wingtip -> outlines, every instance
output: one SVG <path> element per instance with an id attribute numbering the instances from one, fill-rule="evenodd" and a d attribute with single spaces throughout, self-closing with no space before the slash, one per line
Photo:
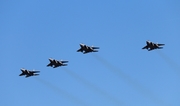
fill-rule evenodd
<path id="1" fill-rule="evenodd" d="M 49 60 L 53 60 L 53 58 L 49 58 Z"/>

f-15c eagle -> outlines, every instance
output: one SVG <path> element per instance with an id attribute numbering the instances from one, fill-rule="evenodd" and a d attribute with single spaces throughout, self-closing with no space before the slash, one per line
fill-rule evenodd
<path id="1" fill-rule="evenodd" d="M 150 41 L 146 41 L 146 46 L 145 46 L 141 49 L 147 49 L 149 51 L 156 49 L 161 49 L 164 48 L 159 46 L 164 46 L 166 44 L 162 44 L 154 43 Z"/>
<path id="2" fill-rule="evenodd" d="M 76 51 L 78 52 L 82 52 L 84 54 L 91 52 L 97 52 L 99 51 L 94 49 L 99 49 L 99 47 L 88 46 L 84 44 L 80 44 L 80 46 L 81 48 Z"/>
<path id="3" fill-rule="evenodd" d="M 26 78 L 32 76 L 36 76 L 40 74 L 36 74 L 34 73 L 39 73 L 41 71 L 33 71 L 35 70 L 30 71 L 26 69 L 21 68 L 23 69 L 21 69 L 22 73 L 18 76 L 22 76 L 27 75 L 25 76 Z"/>
<path id="4" fill-rule="evenodd" d="M 49 66 L 55 68 L 61 66 L 67 66 L 67 64 L 63 64 L 69 62 L 67 61 L 60 60 L 60 61 L 50 58 L 49 59 L 50 63 L 46 66 Z"/>

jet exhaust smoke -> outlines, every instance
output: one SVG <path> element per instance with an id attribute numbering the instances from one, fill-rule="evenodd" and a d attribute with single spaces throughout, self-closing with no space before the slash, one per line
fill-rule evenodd
<path id="1" fill-rule="evenodd" d="M 113 104 L 118 106 L 123 104 L 124 106 L 124 103 L 123 103 L 115 97 L 114 97 L 101 89 L 92 83 L 88 81 L 74 72 L 66 68 L 63 68 L 70 76 L 82 83 L 89 88 L 96 92 L 100 94 L 104 97 L 105 97 L 112 102 L 113 102 L 115 103 Z"/>
<path id="2" fill-rule="evenodd" d="M 179 65 L 168 56 L 162 52 L 161 51 L 157 51 L 157 54 L 169 64 L 169 66 L 173 68 L 177 75 L 178 73 L 180 76 L 180 69 Z"/>
<path id="3" fill-rule="evenodd" d="M 53 91 L 57 91 L 55 92 L 64 97 L 65 97 L 75 103 L 82 106 L 89 106 L 89 105 L 83 102 L 72 95 L 65 91 L 56 86 L 49 82 L 37 77 L 36 78 L 34 77 L 37 81 L 52 89 Z"/>
<path id="4" fill-rule="evenodd" d="M 129 76 L 124 73 L 121 69 L 117 68 L 104 59 L 98 55 L 96 54 L 92 54 L 93 57 L 99 61 L 108 69 L 119 77 L 123 79 L 132 86 L 138 91 L 146 97 L 150 99 L 156 103 L 162 106 L 172 106 L 170 105 L 169 105 L 160 99 L 155 96 L 154 93 L 149 90 L 143 86 L 137 81 L 133 79 Z"/>

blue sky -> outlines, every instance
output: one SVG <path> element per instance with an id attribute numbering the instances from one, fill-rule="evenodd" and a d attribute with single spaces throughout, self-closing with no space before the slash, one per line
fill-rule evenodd
<path id="1" fill-rule="evenodd" d="M 0 4 L 0 25 L 1 73 L 0 81 L 1 85 L 0 90 L 0 105 L 3 106 L 40 106 L 94 106 L 179 106 L 180 82 L 180 60 L 179 56 L 180 22 L 180 1 L 176 0 L 153 0 L 149 1 L 141 0 L 130 0 L 126 1 L 114 0 L 78 0 L 33 0 L 29 1 L 19 0 L 2 0 Z M 96 46 L 100 47 L 99 52 L 90 54 L 84 54 L 76 52 L 79 47 L 79 43 L 83 43 L 92 46 Z M 165 44 L 164 49 L 149 52 L 141 49 L 145 44 L 146 40 Z M 68 66 L 54 69 L 46 66 L 49 63 L 48 58 L 61 59 L 69 61 Z M 26 78 L 17 76 L 21 73 L 20 68 L 25 68 L 31 70 L 35 69 L 40 71 L 40 76 Z"/>

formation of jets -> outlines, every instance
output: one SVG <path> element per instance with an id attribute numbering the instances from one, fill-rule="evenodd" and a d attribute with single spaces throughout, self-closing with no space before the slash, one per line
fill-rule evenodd
<path id="1" fill-rule="evenodd" d="M 98 52 L 99 47 L 88 46 L 84 44 L 80 44 L 80 49 L 77 50 L 77 52 L 82 52 L 84 54 L 92 52 Z M 57 60 L 50 58 L 49 59 L 50 63 L 46 66 L 49 67 L 51 67 L 56 68 L 60 66 L 67 66 L 68 61 L 61 60 Z M 141 49 L 147 49 L 149 51 L 156 49 L 161 49 L 164 48 L 159 46 L 163 46 L 166 44 L 162 44 L 154 43 L 150 41 L 146 41 L 146 46 L 145 46 Z M 40 72 L 41 71 L 36 71 L 34 70 L 30 71 L 26 69 L 21 69 L 22 73 L 18 76 L 24 76 L 24 74 L 26 78 L 32 76 L 36 76 L 40 74 L 36 74 Z"/>

